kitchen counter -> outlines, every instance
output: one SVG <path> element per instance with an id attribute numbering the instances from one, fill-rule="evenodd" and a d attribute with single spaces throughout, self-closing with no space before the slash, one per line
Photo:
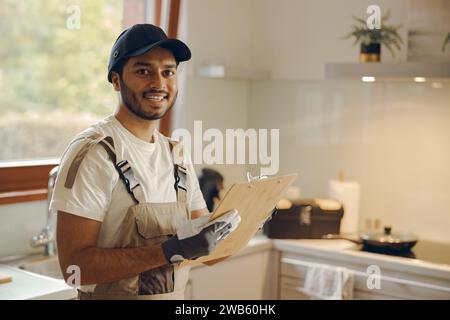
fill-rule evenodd
<path id="1" fill-rule="evenodd" d="M 249 257 L 255 254 L 269 251 L 278 253 L 282 259 L 299 258 L 309 262 L 326 263 L 331 261 L 336 265 L 350 266 L 362 272 L 370 265 L 376 265 L 380 267 L 385 275 L 406 278 L 412 280 L 425 277 L 436 285 L 450 288 L 450 265 L 426 262 L 418 259 L 413 259 L 359 251 L 358 245 L 346 240 L 301 239 L 297 240 L 270 239 L 260 234 L 252 238 L 246 247 L 225 261 L 237 261 L 241 258 Z M 76 290 L 66 285 L 63 280 L 37 274 L 19 269 L 17 261 L 6 265 L 0 265 L 0 273 L 11 275 L 13 279 L 12 283 L 0 284 L 0 299 L 76 299 Z M 45 262 L 36 264 L 51 270 L 58 265 L 56 257 L 42 258 Z M 28 270 L 39 272 L 39 268 L 33 266 L 34 261 L 40 261 L 39 258 L 33 257 L 27 266 Z M 204 265 L 195 265 L 192 270 L 203 267 Z"/>
<path id="2" fill-rule="evenodd" d="M 350 271 L 354 276 L 353 298 L 358 299 L 450 299 L 450 265 L 442 263 L 433 263 L 422 260 L 361 251 L 360 246 L 346 240 L 332 240 L 310 239 L 290 240 L 272 239 L 272 248 L 280 253 L 280 299 L 301 299 L 305 298 L 298 293 L 297 289 L 302 288 L 310 266 L 318 264 L 333 268 L 342 267 Z"/>
<path id="3" fill-rule="evenodd" d="M 59 268 L 59 264 L 56 257 L 46 257 L 39 255 L 32 255 L 25 257 L 15 257 L 11 259 L 3 259 L 0 265 L 0 273 L 12 276 L 12 282 L 0 284 L 0 300 L 29 300 L 27 299 L 57 300 L 76 299 L 77 293 L 75 289 L 69 286 L 61 279 L 55 279 L 55 277 L 61 278 Z M 238 257 L 272 249 L 272 243 L 270 239 L 262 236 L 257 236 L 250 240 L 249 244 L 237 254 L 231 258 Z M 24 266 L 29 270 L 35 271 L 33 273 L 19 269 Z M 45 276 L 38 273 L 46 274 L 51 276 Z M 192 267 L 194 268 L 201 267 L 202 265 Z"/>
<path id="4" fill-rule="evenodd" d="M 375 264 L 382 265 L 401 271 L 406 271 L 425 275 L 442 277 L 450 279 L 450 265 L 446 264 L 433 263 L 415 259 L 387 255 L 361 251 L 358 245 L 346 240 L 298 239 L 270 239 L 263 235 L 257 235 L 251 239 L 247 246 L 234 256 L 244 255 L 263 250 L 271 249 L 280 251 L 286 254 L 292 253 L 297 254 L 307 254 L 311 256 L 334 258 L 346 262 L 354 262 L 360 264 L 364 264 L 371 265 Z"/>
<path id="5" fill-rule="evenodd" d="M 354 274 L 354 299 L 448 299 L 450 295 L 450 265 L 426 262 L 418 259 L 398 257 L 360 251 L 360 246 L 346 240 L 339 240 L 304 239 L 294 240 L 270 239 L 262 235 L 258 235 L 251 239 L 247 246 L 239 252 L 226 260 L 211 267 L 200 265 L 194 266 L 191 275 L 191 287 L 188 291 L 188 299 L 305 299 L 298 293 L 302 290 L 309 267 L 313 264 L 319 264 L 329 267 L 344 267 Z M 370 287 L 367 281 L 374 281 L 379 278 L 375 288 Z M 221 287 L 220 293 L 209 288 L 212 287 Z M 247 283 L 245 289 L 240 290 L 242 283 Z M 226 281 L 222 279 L 234 279 Z"/>
<path id="6" fill-rule="evenodd" d="M 8 283 L 0 284 L 0 300 L 28 300 L 32 299 L 53 300 L 65 300 L 74 299 L 77 297 L 77 293 L 75 289 L 67 285 L 64 280 L 48 277 L 18 269 L 18 268 L 6 265 L 0 265 L 0 273 L 8 275 L 12 277 L 12 281 Z"/>
<path id="7" fill-rule="evenodd" d="M 306 263 L 311 262 L 347 267 L 363 275 L 367 275 L 367 268 L 370 266 L 378 266 L 382 275 L 387 279 L 393 279 L 399 283 L 414 283 L 418 281 L 423 281 L 425 287 L 430 286 L 442 289 L 450 295 L 450 265 L 444 264 L 427 262 L 419 259 L 414 259 L 360 251 L 360 246 L 347 240 L 336 239 L 334 240 L 310 239 L 269 239 L 265 235 L 259 234 L 251 239 L 247 246 L 237 253 L 225 261 L 234 260 L 238 260 L 240 257 L 249 256 L 254 253 L 269 251 L 278 252 L 281 260 L 280 263 L 284 260 L 303 259 Z M 197 268 L 204 267 L 204 265 L 197 265 L 192 268 Z"/>
<path id="8" fill-rule="evenodd" d="M 323 257 L 332 258 L 337 261 L 341 261 L 347 263 L 354 263 L 366 265 L 376 265 L 400 272 L 406 272 L 421 275 L 442 278 L 450 280 L 450 265 L 427 262 L 419 259 L 414 259 L 387 255 L 360 251 L 358 245 L 346 240 L 332 240 L 310 239 L 289 240 L 273 239 L 272 244 L 274 249 L 287 253 L 302 254 L 306 254 L 312 258 L 316 257 L 319 258 Z"/>

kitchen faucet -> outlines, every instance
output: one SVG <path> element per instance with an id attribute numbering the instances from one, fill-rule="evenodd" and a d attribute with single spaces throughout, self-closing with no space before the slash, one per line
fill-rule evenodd
<path id="1" fill-rule="evenodd" d="M 49 208 L 57 175 L 59 166 L 55 166 L 49 173 L 48 184 L 47 209 L 47 221 L 46 225 L 38 235 L 32 237 L 30 244 L 33 248 L 45 246 L 44 255 L 48 256 L 52 256 L 56 255 L 55 229 L 55 226 L 52 218 L 52 214 L 50 208 Z"/>

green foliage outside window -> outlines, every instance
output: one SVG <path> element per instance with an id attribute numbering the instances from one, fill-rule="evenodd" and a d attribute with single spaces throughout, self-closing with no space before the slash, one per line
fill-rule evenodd
<path id="1" fill-rule="evenodd" d="M 7 148 L 0 152 L 0 160 L 57 156 L 70 137 L 96 118 L 100 118 L 112 112 L 116 104 L 116 96 L 107 80 L 107 63 L 111 47 L 122 28 L 122 0 L 0 0 L 0 30 L 2 37 L 0 44 L 0 143 Z M 79 9 L 79 29 L 67 22 L 77 18 L 71 10 L 73 6 Z M 37 145 L 44 144 L 40 150 L 33 150 Z M 38 139 L 42 139 L 45 143 L 39 143 Z M 61 142 L 59 148 L 53 146 Z M 33 138 L 33 132 L 39 136 Z"/>

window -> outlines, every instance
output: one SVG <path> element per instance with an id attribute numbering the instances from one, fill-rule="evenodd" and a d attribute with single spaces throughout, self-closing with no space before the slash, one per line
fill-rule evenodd
<path id="1" fill-rule="evenodd" d="M 2 37 L 0 46 L 0 204 L 46 199 L 48 172 L 59 163 L 59 158 L 72 138 L 91 124 L 113 112 L 117 104 L 117 96 L 107 80 L 107 64 L 112 45 L 122 30 L 136 23 L 148 22 L 160 25 L 162 12 L 166 13 L 166 26 L 170 37 L 176 37 L 180 0 L 0 0 L 0 30 Z M 167 135 L 170 130 L 170 113 L 160 122 L 160 131 Z"/>
<path id="2" fill-rule="evenodd" d="M 108 57 L 112 45 L 122 29 L 123 5 L 122 0 L 1 0 L 0 5 L 0 27 L 2 38 L 0 45 L 0 140 L 0 161 L 55 158 L 59 157 L 73 136 L 97 120 L 112 112 L 116 104 L 116 96 L 106 79 Z"/>
<path id="3" fill-rule="evenodd" d="M 58 163 L 58 159 L 74 135 L 113 111 L 116 105 L 116 96 L 107 80 L 107 64 L 111 46 L 122 29 L 123 10 L 127 8 L 126 3 L 137 3 L 133 0 L 0 0 L 0 29 L 2 37 L 0 46 L 0 204 L 46 199 L 47 193 L 46 185 L 49 171 Z M 32 159 L 36 161 L 19 161 Z"/>

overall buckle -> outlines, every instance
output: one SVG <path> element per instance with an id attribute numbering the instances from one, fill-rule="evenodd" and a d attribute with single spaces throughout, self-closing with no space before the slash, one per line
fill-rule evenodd
<path id="1" fill-rule="evenodd" d="M 185 168 L 180 165 L 176 164 L 175 167 L 175 186 L 174 186 L 176 190 L 179 188 L 184 189 L 182 190 L 187 191 L 187 169 Z"/>
<path id="2" fill-rule="evenodd" d="M 123 180 L 126 186 L 128 192 L 132 194 L 134 189 L 138 186 L 140 185 L 136 178 L 135 177 L 132 169 L 131 166 L 127 160 L 123 160 L 116 164 L 119 170 L 121 179 Z"/>

